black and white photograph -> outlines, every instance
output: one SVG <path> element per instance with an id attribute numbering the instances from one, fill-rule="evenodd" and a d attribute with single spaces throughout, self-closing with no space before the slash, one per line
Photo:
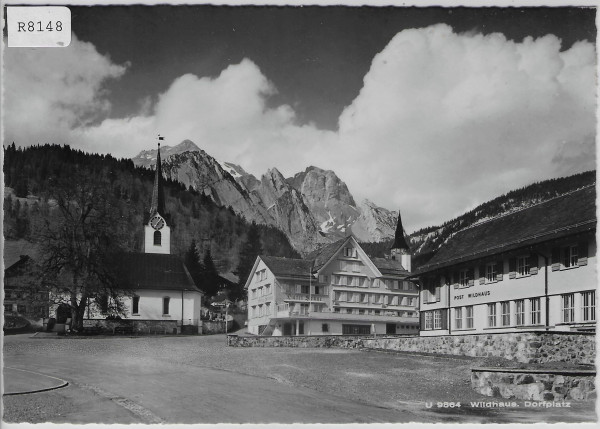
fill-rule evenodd
<path id="1" fill-rule="evenodd" d="M 2 423 L 4 427 L 113 425 L 314 424 L 581 424 L 597 422 L 596 357 L 597 242 L 596 238 L 597 2 L 562 2 L 302 2 L 82 2 L 3 1 L 2 96 Z"/>

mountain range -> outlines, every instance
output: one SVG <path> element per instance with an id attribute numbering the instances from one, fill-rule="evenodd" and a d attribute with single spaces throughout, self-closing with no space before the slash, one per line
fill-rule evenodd
<path id="1" fill-rule="evenodd" d="M 334 241 L 351 233 L 362 242 L 378 242 L 393 237 L 398 213 L 385 209 L 367 200 L 357 203 L 346 185 L 333 171 L 311 166 L 291 177 L 285 178 L 277 168 L 271 168 L 259 178 L 245 171 L 243 167 L 229 162 L 218 161 L 188 139 L 173 147 L 161 146 L 162 169 L 166 178 L 179 182 L 207 196 L 220 205 L 232 208 L 234 212 L 245 217 L 249 221 L 276 227 L 285 233 L 294 247 L 302 253 L 308 253 L 320 245 Z M 157 149 L 142 151 L 132 160 L 136 166 L 153 167 L 156 161 Z"/>

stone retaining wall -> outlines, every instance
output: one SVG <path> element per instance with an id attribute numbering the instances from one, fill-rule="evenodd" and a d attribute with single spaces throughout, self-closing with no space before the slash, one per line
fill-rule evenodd
<path id="1" fill-rule="evenodd" d="M 210 321 L 204 320 L 202 323 L 202 334 L 220 334 L 225 333 L 225 321 Z M 228 327 L 231 331 L 233 321 L 228 321 Z"/>
<path id="2" fill-rule="evenodd" d="M 561 372 L 548 370 L 533 372 L 515 371 L 480 368 L 472 370 L 471 381 L 472 388 L 479 393 L 488 396 L 509 399 L 519 399 L 541 401 L 584 400 L 596 398 L 595 383 L 595 371 L 567 371 Z"/>
<path id="3" fill-rule="evenodd" d="M 364 336 L 285 336 L 275 337 L 241 336 L 229 335 L 227 345 L 238 347 L 325 347 L 364 348 L 399 351 L 480 357 L 499 357 L 523 363 L 538 363 L 562 361 L 584 364 L 595 364 L 595 335 L 587 333 L 533 332 L 481 334 L 454 336 L 421 337 L 411 336 L 382 337 Z"/>

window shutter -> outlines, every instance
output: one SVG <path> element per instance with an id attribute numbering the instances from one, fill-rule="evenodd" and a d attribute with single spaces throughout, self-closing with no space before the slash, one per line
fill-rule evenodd
<path id="1" fill-rule="evenodd" d="M 469 268 L 467 271 L 467 277 L 468 283 L 467 281 L 468 287 L 474 286 L 474 268 Z"/>
<path id="2" fill-rule="evenodd" d="M 586 242 L 582 242 L 578 243 L 578 266 L 583 266 L 587 265 L 588 253 L 588 243 Z"/>
<path id="3" fill-rule="evenodd" d="M 561 260 L 560 256 L 561 256 L 560 248 L 556 247 L 558 248 L 553 248 L 551 253 L 552 265 L 552 271 L 556 271 L 560 269 L 560 264 Z"/>
<path id="4" fill-rule="evenodd" d="M 452 284 L 456 285 L 458 282 L 458 277 L 457 272 L 453 271 L 451 277 Z"/>
<path id="5" fill-rule="evenodd" d="M 425 326 L 425 312 L 420 312 L 419 315 L 419 321 L 420 325 L 419 328 L 420 330 L 424 330 Z"/>
<path id="6" fill-rule="evenodd" d="M 301 293 L 301 285 L 296 285 L 296 293 Z"/>
<path id="7" fill-rule="evenodd" d="M 441 311 L 440 309 L 441 315 L 441 329 L 445 329 L 444 330 L 448 329 L 448 319 L 447 321 L 448 310 L 446 309 L 442 309 Z"/>
<path id="8" fill-rule="evenodd" d="M 539 269 L 538 266 L 539 262 L 539 258 L 536 253 L 527 258 L 529 259 L 530 269 L 530 275 L 534 275 L 538 274 Z"/>
<path id="9" fill-rule="evenodd" d="M 509 258 L 509 278 L 512 279 L 516 278 L 516 267 L 517 263 L 516 258 Z"/>
<path id="10" fill-rule="evenodd" d="M 440 301 L 441 291 L 441 287 L 435 287 L 435 302 L 439 302 Z"/>
<path id="11" fill-rule="evenodd" d="M 479 267 L 479 284 L 484 284 L 486 279 L 486 266 L 485 264 L 481 264 Z"/>
<path id="12" fill-rule="evenodd" d="M 497 273 L 496 280 L 498 281 L 502 281 L 503 278 L 504 262 L 502 259 L 499 259 L 496 263 Z"/>

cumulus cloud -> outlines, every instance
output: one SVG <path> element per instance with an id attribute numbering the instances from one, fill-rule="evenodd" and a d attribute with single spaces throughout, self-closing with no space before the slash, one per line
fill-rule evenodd
<path id="1" fill-rule="evenodd" d="M 57 67 L 66 60 L 54 59 L 57 79 L 48 80 L 48 73 L 29 70 L 37 59 L 6 58 L 12 69 L 27 71 L 16 80 L 21 88 L 37 80 L 43 96 L 30 95 L 22 103 L 14 92 L 7 100 L 7 129 L 14 133 L 37 132 L 30 127 L 31 117 L 41 121 L 40 130 L 54 127 L 82 148 L 128 157 L 152 146 L 157 132 L 164 134 L 171 145 L 189 138 L 216 158 L 241 164 L 246 170 L 258 175 L 275 166 L 289 176 L 311 164 L 335 170 L 356 197 L 367 198 L 389 209 L 401 209 L 406 229 L 412 230 L 446 220 L 497 195 L 538 180 L 595 168 L 595 52 L 593 44 L 581 41 L 565 51 L 560 51 L 560 41 L 553 35 L 514 43 L 500 34 L 456 34 L 445 24 L 426 28 L 406 30 L 397 34 L 373 60 L 358 97 L 340 114 L 338 131 L 322 131 L 309 124 L 299 125 L 291 106 L 267 107 L 267 100 L 277 89 L 249 58 L 229 67 L 213 78 L 185 75 L 178 78 L 153 103 L 140 99 L 142 108 L 138 116 L 87 123 L 88 114 L 110 108 L 102 92 L 103 81 L 121 76 L 125 69 L 98 55 L 91 45 L 75 41 L 75 47 L 87 56 L 65 61 L 70 67 Z"/>
<path id="2" fill-rule="evenodd" d="M 74 35 L 68 48 L 8 48 L 4 50 L 4 83 L 3 118 L 6 141 L 26 145 L 49 142 L 67 142 L 72 140 L 71 132 L 75 128 L 83 127 L 107 114 L 111 106 L 102 90 L 105 80 L 118 78 L 125 73 L 127 65 L 115 65 L 105 56 L 100 55 L 92 44 L 80 41 Z"/>

